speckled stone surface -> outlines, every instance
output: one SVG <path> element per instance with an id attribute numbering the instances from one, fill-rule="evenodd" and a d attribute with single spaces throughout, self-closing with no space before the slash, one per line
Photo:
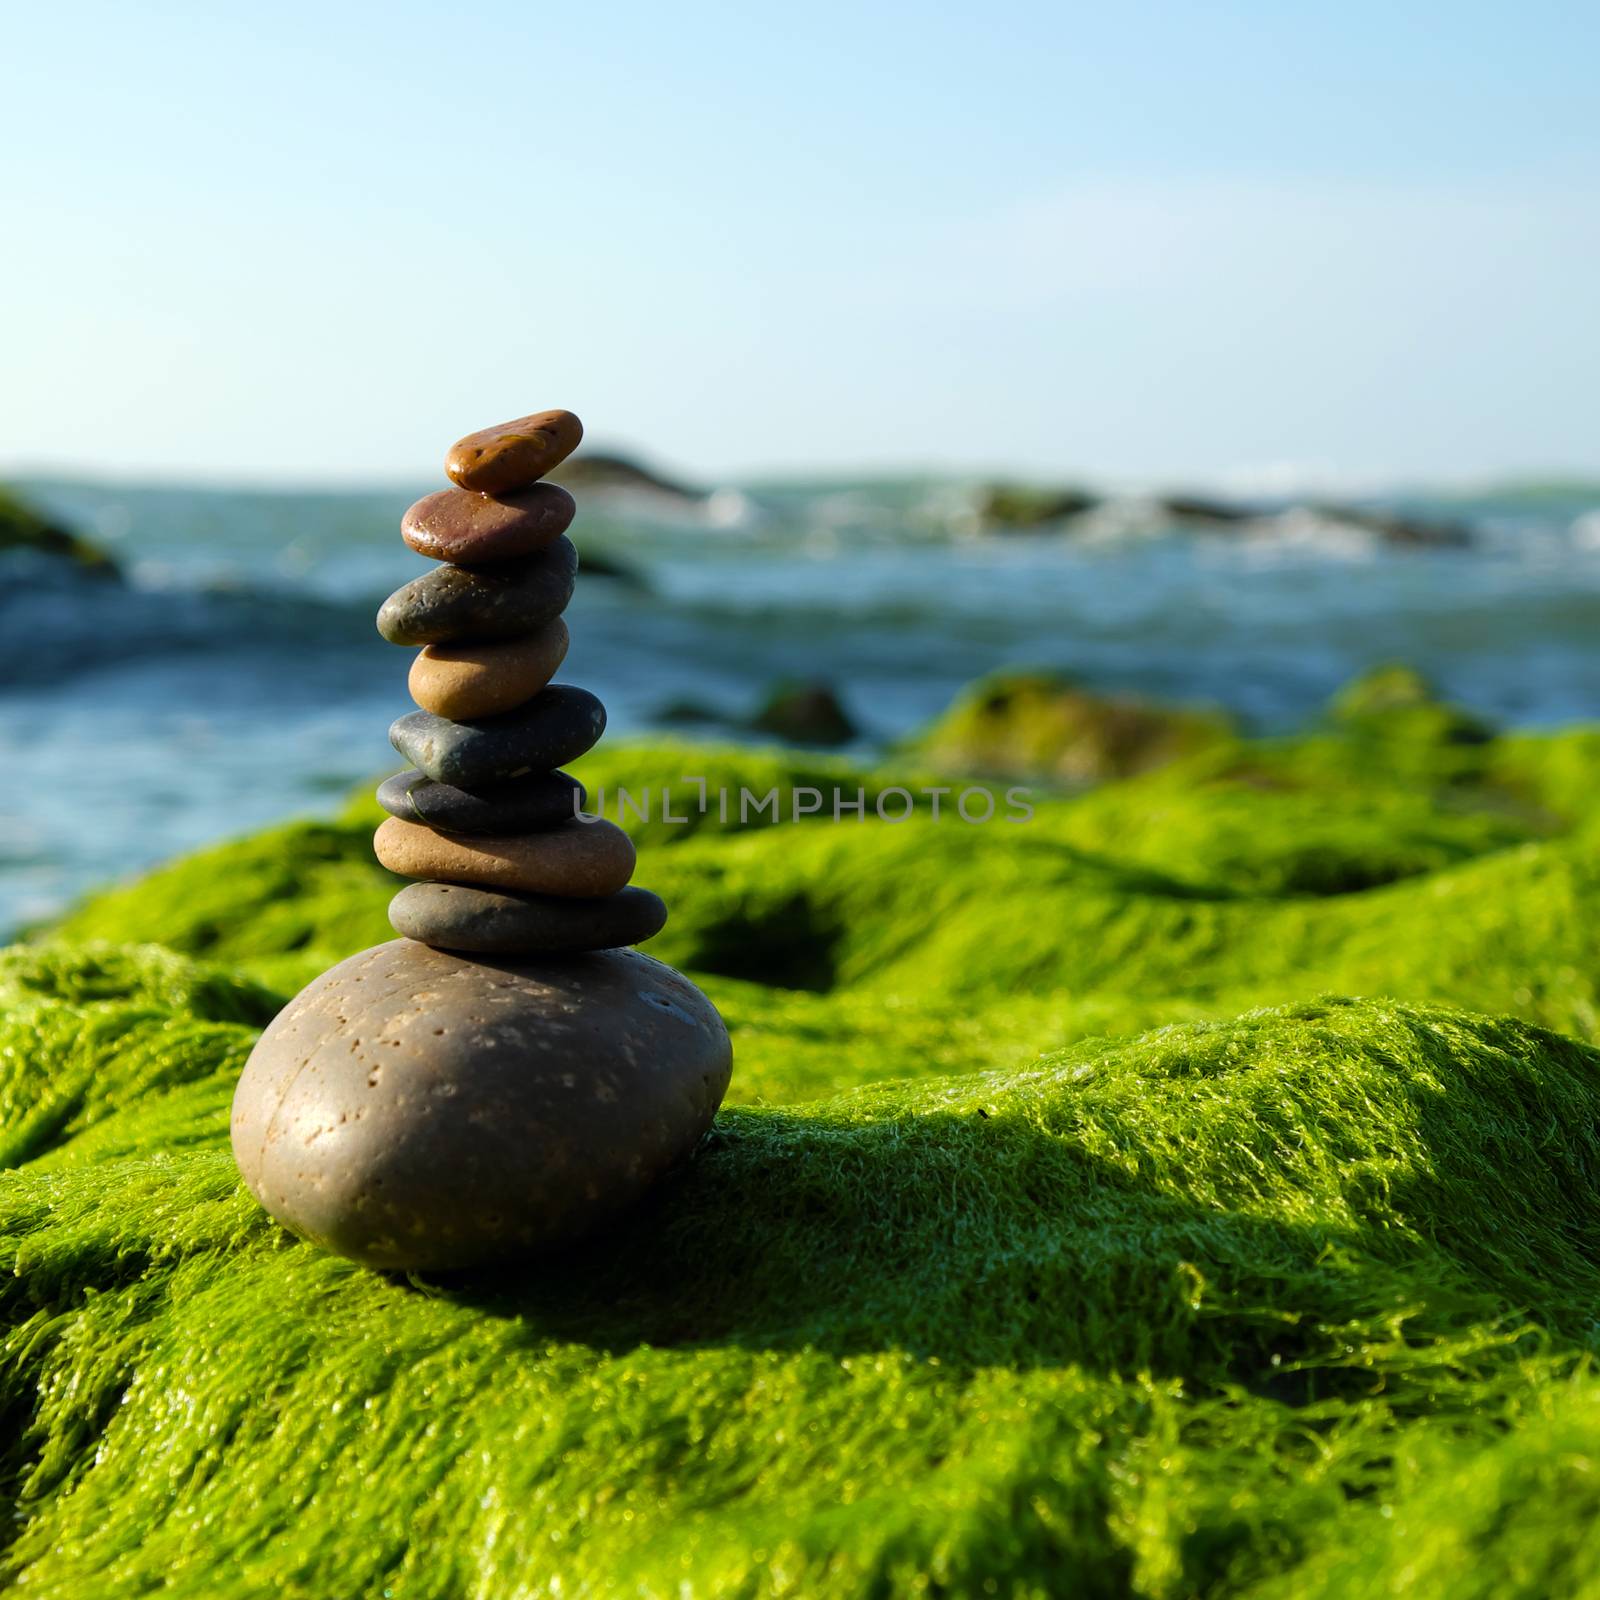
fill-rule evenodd
<path id="1" fill-rule="evenodd" d="M 437 644 L 420 650 L 411 665 L 408 684 L 413 700 L 424 710 L 455 721 L 470 721 L 502 714 L 526 703 L 550 681 L 566 656 L 570 640 L 565 622 L 559 616 L 534 633 L 520 638 L 476 644 Z"/>
<path id="2" fill-rule="evenodd" d="M 410 582 L 390 596 L 377 613 L 378 632 L 392 644 L 415 645 L 511 638 L 533 633 L 564 611 L 574 590 L 578 564 L 577 549 L 563 536 L 535 555 L 489 567 L 442 566 Z"/>
<path id="3" fill-rule="evenodd" d="M 663 929 L 668 915 L 664 901 L 646 889 L 629 886 L 610 896 L 581 899 L 506 893 L 457 884 L 417 882 L 401 890 L 390 903 L 388 919 L 398 934 L 442 949 L 513 954 L 539 954 L 610 949 L 640 944 Z"/>
<path id="4" fill-rule="evenodd" d="M 603 704 L 588 691 L 569 685 L 550 685 L 523 706 L 501 716 L 472 723 L 459 723 L 419 710 L 400 717 L 390 727 L 390 740 L 396 750 L 417 768 L 439 782 L 469 790 L 503 782 L 529 772 L 552 770 L 582 755 L 600 739 L 607 721 Z"/>
<path id="5" fill-rule="evenodd" d="M 502 562 L 536 552 L 567 531 L 577 511 L 572 495 L 555 484 L 538 484 L 498 497 L 455 488 L 437 491 L 411 505 L 401 523 L 402 540 L 413 550 L 432 559 L 466 565 Z"/>
<path id="6" fill-rule="evenodd" d="M 531 484 L 558 465 L 580 444 L 584 430 L 577 416 L 566 410 L 550 410 L 483 429 L 462 438 L 448 452 L 445 473 L 460 487 L 496 495 Z"/>
<path id="7" fill-rule="evenodd" d="M 531 959 L 462 958 L 403 938 L 359 953 L 314 980 L 266 1028 L 247 1062 L 234 1098 L 231 1128 L 234 1155 L 250 1192 L 285 1226 L 328 1250 L 380 1268 L 449 1269 L 515 1260 L 573 1241 L 621 1214 L 694 1149 L 710 1123 L 731 1075 L 731 1045 L 710 1001 L 674 970 L 634 950 Z"/>
<path id="8" fill-rule="evenodd" d="M 447 835 L 390 816 L 381 823 L 374 836 L 374 852 L 383 866 L 400 875 L 435 882 L 458 883 L 525 893 L 586 897 L 614 894 L 628 883 L 635 865 L 634 845 L 622 830 L 606 820 L 574 821 L 546 831 L 515 836 L 490 837 Z"/>
<path id="9" fill-rule="evenodd" d="M 386 779 L 377 790 L 377 800 L 392 816 L 453 834 L 487 836 L 508 835 L 545 830 L 571 820 L 588 800 L 584 786 L 565 772 L 533 773 L 505 784 L 471 793 L 437 782 L 415 768 Z"/>

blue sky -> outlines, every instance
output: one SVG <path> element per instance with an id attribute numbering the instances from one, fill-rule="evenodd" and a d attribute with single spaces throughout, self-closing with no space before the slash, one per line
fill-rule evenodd
<path id="1" fill-rule="evenodd" d="M 1600 94 L 1600 13 L 1581 6 L 1177 5 L 644 5 L 532 8 L 487 0 L 472 8 L 401 4 L 19 8 L 8 18 L 6 323 L 0 467 L 273 481 L 426 479 L 455 435 L 530 408 L 569 405 L 604 439 L 701 475 L 816 469 L 996 471 L 1154 479 L 1471 478 L 1513 471 L 1600 471 Z"/>

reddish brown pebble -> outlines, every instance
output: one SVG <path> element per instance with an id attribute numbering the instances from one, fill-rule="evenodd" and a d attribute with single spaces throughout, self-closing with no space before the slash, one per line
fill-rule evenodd
<path id="1" fill-rule="evenodd" d="M 431 559 L 469 566 L 514 559 L 543 549 L 569 528 L 577 508 L 570 494 L 554 484 L 538 484 L 498 497 L 457 488 L 440 490 L 412 504 L 402 520 L 401 535 L 408 547 Z"/>
<path id="2" fill-rule="evenodd" d="M 531 699 L 548 684 L 567 653 L 570 638 L 564 621 L 558 617 L 541 630 L 524 638 L 484 644 L 432 645 L 420 651 L 410 668 L 409 687 L 413 700 L 425 710 L 454 721 L 472 721 L 510 711 Z"/>
<path id="3" fill-rule="evenodd" d="M 389 816 L 376 831 L 373 848 L 382 865 L 401 876 L 544 895 L 591 897 L 615 894 L 629 882 L 635 865 L 635 849 L 625 833 L 608 821 L 572 821 L 548 831 L 517 836 L 484 837 L 446 836 L 427 827 Z"/>
<path id="4" fill-rule="evenodd" d="M 447 455 L 446 474 L 462 488 L 496 496 L 534 483 L 571 454 L 582 439 L 582 424 L 574 414 L 563 410 L 548 410 L 476 432 L 458 441 Z"/>

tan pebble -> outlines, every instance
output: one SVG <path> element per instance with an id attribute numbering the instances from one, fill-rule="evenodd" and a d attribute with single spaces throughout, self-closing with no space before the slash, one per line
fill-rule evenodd
<path id="1" fill-rule="evenodd" d="M 494 495 L 535 483 L 574 451 L 582 439 L 582 424 L 574 414 L 563 410 L 550 410 L 484 429 L 462 438 L 449 450 L 445 472 L 459 487 Z"/>
<path id="2" fill-rule="evenodd" d="M 629 882 L 636 862 L 635 849 L 625 833 L 608 821 L 573 821 L 547 831 L 512 837 L 445 836 L 425 826 L 391 817 L 382 822 L 373 839 L 376 857 L 387 869 L 406 877 L 560 896 L 591 897 L 614 894 Z"/>
<path id="3" fill-rule="evenodd" d="M 441 644 L 421 649 L 410 668 L 409 689 L 414 701 L 423 709 L 454 721 L 469 721 L 508 712 L 530 700 L 547 685 L 567 654 L 570 634 L 559 616 L 538 632 L 520 639 L 478 644 Z"/>

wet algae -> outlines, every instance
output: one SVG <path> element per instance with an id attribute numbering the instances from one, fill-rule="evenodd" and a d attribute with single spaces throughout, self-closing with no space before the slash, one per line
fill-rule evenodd
<path id="1" fill-rule="evenodd" d="M 382 940 L 391 879 L 369 857 L 370 806 L 218 847 L 89 901 L 55 930 L 0 955 L 0 1223 L 7 1577 L 37 1594 L 512 1596 L 541 1594 L 1562 1595 L 1600 1586 L 1594 1307 L 1600 1286 L 1600 1024 L 1591 932 L 1600 897 L 1593 847 L 1600 741 L 1593 732 L 1474 738 L 1400 694 L 1294 740 L 1228 742 L 1087 795 L 1037 796 L 1031 823 L 849 820 L 631 825 L 675 918 L 651 948 L 705 985 L 735 1034 L 735 1084 L 700 1159 L 617 1233 L 520 1272 L 415 1280 L 368 1273 L 291 1240 L 248 1200 L 227 1153 L 226 1107 L 245 1052 L 284 994 L 352 949 Z M 652 744 L 577 764 L 591 791 L 617 782 L 877 791 L 922 780 L 804 757 Z"/>

